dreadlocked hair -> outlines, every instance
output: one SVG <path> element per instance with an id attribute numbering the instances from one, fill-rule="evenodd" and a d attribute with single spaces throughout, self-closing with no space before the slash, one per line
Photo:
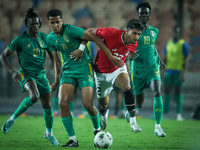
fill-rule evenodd
<path id="1" fill-rule="evenodd" d="M 147 2 L 142 2 L 138 4 L 136 8 L 137 12 L 138 12 L 140 7 L 145 7 L 149 8 L 149 9 L 151 13 L 151 7 L 149 3 Z"/>
<path id="2" fill-rule="evenodd" d="M 26 24 L 29 18 L 33 18 L 37 17 L 39 20 L 40 25 L 39 28 L 40 28 L 42 24 L 39 17 L 37 13 L 36 13 L 33 11 L 35 10 L 33 6 L 32 8 L 28 8 L 28 11 L 26 11 L 27 13 L 24 21 L 22 21 Z"/>
<path id="3" fill-rule="evenodd" d="M 134 30 L 132 29 L 136 29 L 142 31 L 144 30 L 144 27 L 142 23 L 140 23 L 142 22 L 138 20 L 133 18 L 133 19 L 130 20 L 127 24 L 127 29 Z"/>

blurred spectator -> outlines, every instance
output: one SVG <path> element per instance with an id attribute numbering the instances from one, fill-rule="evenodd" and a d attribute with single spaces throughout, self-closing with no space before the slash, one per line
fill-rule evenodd
<path id="1" fill-rule="evenodd" d="M 164 113 L 167 114 L 169 110 L 170 102 L 171 98 L 171 94 L 170 93 L 174 86 L 175 90 L 175 93 L 177 105 L 177 119 L 178 121 L 182 121 L 183 119 L 181 115 L 182 107 L 183 100 L 182 87 L 184 83 L 184 78 L 186 70 L 186 58 L 188 57 L 189 53 L 189 49 L 188 45 L 184 40 L 180 38 L 180 27 L 176 26 L 175 26 L 173 30 L 173 39 L 167 40 L 169 41 L 165 44 L 164 51 L 165 59 L 166 67 L 164 83 L 165 98 L 164 109 Z"/>

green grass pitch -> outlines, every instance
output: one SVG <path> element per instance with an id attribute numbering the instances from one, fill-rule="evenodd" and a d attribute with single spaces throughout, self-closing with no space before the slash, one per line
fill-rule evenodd
<path id="1" fill-rule="evenodd" d="M 146 118 L 138 118 L 137 120 L 138 124 L 142 127 L 142 133 L 135 133 L 131 132 L 129 124 L 123 119 L 108 119 L 108 125 L 106 131 L 110 132 L 113 137 L 113 145 L 108 149 L 113 150 L 147 150 L 151 149 L 156 150 L 160 150 L 164 149 L 173 150 L 177 149 L 184 150 L 200 150 L 200 121 L 190 120 L 185 120 L 181 122 L 174 120 L 162 120 L 162 127 L 168 136 L 163 138 L 154 136 L 154 120 Z M 19 117 L 11 129 L 7 134 L 0 132 L 0 149 L 3 150 L 62 150 L 66 148 L 58 146 L 51 145 L 49 141 L 43 137 L 45 130 L 45 124 L 43 116 L 29 116 L 25 117 Z M 67 148 L 73 150 L 73 149 L 88 150 L 96 150 L 93 143 L 94 137 L 92 124 L 89 118 L 79 119 L 81 118 L 74 118 L 74 126 L 77 138 L 79 142 L 79 148 Z M 53 132 L 56 137 L 62 145 L 66 143 L 69 139 L 66 131 L 65 130 L 60 117 L 55 117 L 54 122 Z M 3 124 L 10 116 L 0 116 L 0 126 L 4 125 Z"/>

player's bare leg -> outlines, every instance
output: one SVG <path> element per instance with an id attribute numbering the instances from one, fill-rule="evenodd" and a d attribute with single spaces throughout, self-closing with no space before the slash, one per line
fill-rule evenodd
<path id="1" fill-rule="evenodd" d="M 100 125 L 102 130 L 105 130 L 107 125 L 107 120 L 109 112 L 108 105 L 109 107 L 109 98 L 110 94 L 107 94 L 109 95 L 105 95 L 107 96 L 103 98 L 98 98 L 99 105 L 100 119 Z"/>
<path id="2" fill-rule="evenodd" d="M 87 111 L 91 120 L 93 124 L 94 129 L 94 133 L 95 135 L 100 131 L 100 127 L 98 113 L 97 109 L 93 104 L 93 95 L 94 89 L 92 87 L 88 86 L 86 87 L 84 87 L 81 89 L 82 93 L 82 101 L 83 105 Z"/>
<path id="3" fill-rule="evenodd" d="M 70 141 L 66 143 L 63 147 L 79 147 L 78 142 L 76 138 L 74 129 L 73 124 L 73 119 L 70 112 L 69 108 L 69 104 L 71 100 L 74 93 L 75 89 L 74 85 L 65 83 L 64 82 L 61 86 L 60 84 L 59 93 L 59 103 L 60 109 L 61 119 L 66 130 L 70 139 Z"/>
<path id="4" fill-rule="evenodd" d="M 120 73 L 117 78 L 115 82 L 115 85 L 120 88 L 121 88 L 124 93 L 125 99 L 125 103 L 129 113 L 130 117 L 130 122 L 131 130 L 136 133 L 139 132 L 141 132 L 142 128 L 141 127 L 137 125 L 135 113 L 135 103 L 133 91 L 130 84 L 130 79 L 127 73 Z"/>

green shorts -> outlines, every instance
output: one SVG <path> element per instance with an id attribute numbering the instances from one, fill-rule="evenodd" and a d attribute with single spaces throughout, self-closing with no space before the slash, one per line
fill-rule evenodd
<path id="1" fill-rule="evenodd" d="M 25 92 L 24 86 L 27 81 L 32 79 L 36 84 L 40 94 L 41 95 L 51 92 L 51 90 L 48 79 L 47 78 L 45 73 L 40 74 L 36 76 L 31 76 L 33 75 L 26 74 L 22 72 L 19 72 L 22 77 L 22 82 L 20 82 L 21 91 L 24 92 Z"/>
<path id="2" fill-rule="evenodd" d="M 160 70 L 154 70 L 146 72 L 146 76 L 143 75 L 142 77 L 137 76 L 139 75 L 135 76 L 132 73 L 131 76 L 131 81 L 134 94 L 137 95 L 142 94 L 146 88 L 149 88 L 149 83 L 154 80 L 158 80 L 161 81 L 160 72 Z"/>
<path id="3" fill-rule="evenodd" d="M 166 85 L 170 85 L 183 86 L 184 84 L 184 82 L 179 81 L 180 72 L 179 74 L 169 74 L 165 73 L 164 84 Z"/>
<path id="4" fill-rule="evenodd" d="M 93 71 L 90 65 L 83 67 L 82 70 L 79 68 L 78 72 L 67 72 L 67 70 L 62 72 L 62 75 L 60 81 L 60 85 L 64 83 L 68 83 L 74 85 L 76 89 L 79 85 L 80 89 L 84 87 L 89 86 L 93 88 L 94 88 L 94 76 Z"/>

